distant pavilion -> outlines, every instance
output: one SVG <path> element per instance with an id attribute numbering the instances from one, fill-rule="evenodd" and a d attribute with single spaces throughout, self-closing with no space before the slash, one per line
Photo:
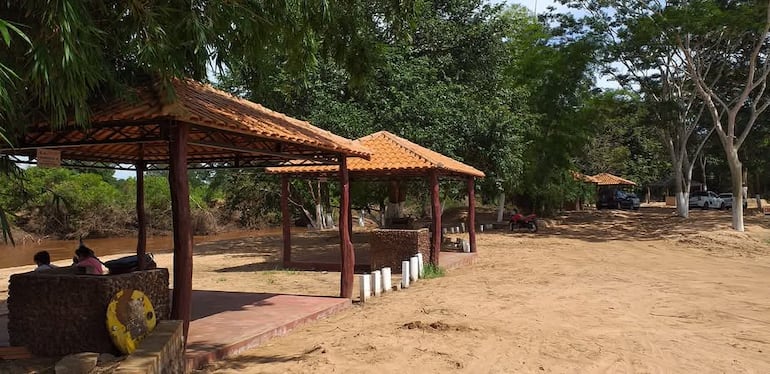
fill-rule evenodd
<path id="1" fill-rule="evenodd" d="M 475 232 L 475 179 L 486 176 L 482 171 L 407 140 L 386 131 L 381 131 L 355 140 L 359 145 L 371 151 L 371 157 L 367 159 L 357 158 L 350 158 L 347 164 L 350 180 L 391 181 L 409 179 L 427 179 L 431 192 L 432 229 L 430 262 L 438 266 L 442 235 L 441 208 L 439 197 L 439 180 L 465 180 L 467 184 L 468 208 L 468 229 L 471 252 L 477 252 Z M 291 261 L 291 215 L 288 202 L 289 188 L 289 178 L 315 179 L 332 177 L 340 173 L 340 167 L 336 165 L 296 165 L 292 162 L 287 166 L 266 168 L 267 173 L 282 175 L 282 182 L 283 250 L 282 262 L 285 267 L 295 267 L 300 264 Z M 343 250 L 342 257 L 342 271 L 346 274 L 353 271 L 354 258 L 345 258 L 347 254 Z M 344 211 L 351 209 L 349 204 L 340 208 L 340 215 L 351 215 Z M 349 197 L 343 196 L 350 191 L 343 188 L 342 201 L 349 201 Z M 347 237 L 349 241 L 352 224 L 349 223 Z"/>

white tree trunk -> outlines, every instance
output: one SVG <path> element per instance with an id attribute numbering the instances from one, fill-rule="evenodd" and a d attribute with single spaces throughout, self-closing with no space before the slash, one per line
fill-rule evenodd
<path id="1" fill-rule="evenodd" d="M 319 229 L 324 229 L 325 227 L 325 221 L 322 206 L 320 202 L 317 202 L 315 206 L 316 214 L 316 227 Z"/>
<path id="2" fill-rule="evenodd" d="M 680 217 L 687 218 L 689 214 L 689 210 L 688 206 L 689 200 L 689 193 L 677 192 L 676 195 L 677 212 Z"/>
<path id="3" fill-rule="evenodd" d="M 741 232 L 745 231 L 743 217 L 743 207 L 742 164 L 739 158 L 736 150 L 732 147 L 727 147 L 731 149 L 726 149 L 728 165 L 730 170 L 732 185 L 733 200 L 732 209 L 732 226 L 734 230 Z"/>
<path id="4" fill-rule="evenodd" d="M 386 210 L 388 219 L 400 218 L 402 216 L 401 205 L 402 204 L 389 202 L 387 204 L 387 210 Z"/>
<path id="5" fill-rule="evenodd" d="M 681 161 L 678 166 L 674 162 L 674 172 L 675 192 L 677 213 L 679 217 L 688 218 L 689 214 L 689 189 L 684 188 L 689 187 L 689 183 L 686 183 L 684 175 L 681 168 Z"/>
<path id="6" fill-rule="evenodd" d="M 504 212 L 505 206 L 505 193 L 501 191 L 498 197 L 497 220 L 498 223 L 503 221 Z"/>

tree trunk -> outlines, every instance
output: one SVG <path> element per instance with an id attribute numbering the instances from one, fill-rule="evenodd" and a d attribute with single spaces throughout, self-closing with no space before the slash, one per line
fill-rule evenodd
<path id="1" fill-rule="evenodd" d="M 676 202 L 677 214 L 681 217 L 688 218 L 689 214 L 689 191 L 683 191 L 684 184 L 684 176 L 681 167 L 678 167 L 675 163 L 674 168 L 674 186 L 675 190 Z"/>
<path id="2" fill-rule="evenodd" d="M 389 185 L 388 198 L 386 219 L 386 223 L 390 223 L 394 218 L 400 218 L 403 214 L 402 210 L 403 206 L 400 199 L 401 195 L 401 186 L 399 181 L 391 181 Z"/>
<path id="3" fill-rule="evenodd" d="M 322 204 L 318 200 L 315 205 L 316 227 L 316 228 L 320 229 L 324 229 L 325 227 L 325 220 L 323 212 Z"/>
<path id="4" fill-rule="evenodd" d="M 502 190 L 498 196 L 498 197 L 497 222 L 499 223 L 503 221 L 504 212 L 505 206 L 505 194 Z"/>
<path id="5" fill-rule="evenodd" d="M 725 149 L 727 156 L 727 160 L 731 175 L 733 199 L 732 214 L 732 226 L 734 230 L 742 232 L 745 231 L 743 219 L 743 206 L 742 202 L 743 192 L 742 178 L 743 174 L 742 164 L 734 147 L 727 147 L 730 149 Z"/>
<path id="6" fill-rule="evenodd" d="M 706 179 L 707 178 L 706 173 L 706 159 L 704 154 L 700 159 L 700 163 L 702 174 L 702 191 L 708 191 Z"/>

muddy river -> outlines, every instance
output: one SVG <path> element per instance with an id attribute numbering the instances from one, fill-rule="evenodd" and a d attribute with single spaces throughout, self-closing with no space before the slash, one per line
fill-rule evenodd
<path id="1" fill-rule="evenodd" d="M 22 238 L 16 238 L 16 245 L 0 245 L 0 268 L 14 267 L 34 264 L 32 259 L 35 253 L 42 250 L 46 250 L 50 253 L 52 261 L 71 259 L 78 244 L 78 240 L 46 240 L 34 241 Z M 85 243 L 96 252 L 97 256 L 102 256 L 125 253 L 130 254 L 136 252 L 137 239 L 133 237 L 123 237 L 121 238 L 83 239 Z M 221 240 L 258 236 L 281 235 L 280 227 L 264 230 L 232 231 L 210 236 L 196 236 L 194 240 L 196 244 Z M 170 252 L 173 247 L 173 236 L 161 236 L 147 237 L 147 251 L 155 253 Z"/>

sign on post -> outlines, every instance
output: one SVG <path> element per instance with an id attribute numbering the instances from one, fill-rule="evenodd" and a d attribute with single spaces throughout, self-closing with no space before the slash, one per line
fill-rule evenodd
<path id="1" fill-rule="evenodd" d="M 46 168 L 50 168 L 59 167 L 61 164 L 61 152 L 57 150 L 43 149 L 38 149 L 36 158 L 38 167 Z"/>

